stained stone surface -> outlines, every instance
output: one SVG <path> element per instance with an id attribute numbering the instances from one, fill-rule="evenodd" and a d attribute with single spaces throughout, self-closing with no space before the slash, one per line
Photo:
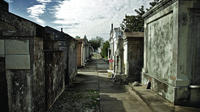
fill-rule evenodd
<path id="1" fill-rule="evenodd" d="M 29 54 L 29 40 L 5 40 L 6 47 L 5 51 L 7 55 L 15 54 L 13 55 L 21 54 L 25 54 L 23 55 L 28 54 Z"/>
<path id="2" fill-rule="evenodd" d="M 7 55 L 6 58 L 6 69 L 30 69 L 30 55 Z"/>
<path id="3" fill-rule="evenodd" d="M 0 40 L 0 57 L 4 55 L 4 40 Z"/>

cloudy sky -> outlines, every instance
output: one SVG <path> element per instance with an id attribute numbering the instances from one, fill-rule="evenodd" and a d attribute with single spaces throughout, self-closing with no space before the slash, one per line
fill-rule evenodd
<path id="1" fill-rule="evenodd" d="M 146 7 L 148 7 L 149 2 L 153 0 L 6 0 L 10 5 L 10 12 L 11 12 L 18 15 L 35 22 L 43 26 L 50 26 L 56 29 L 60 30 L 62 26 L 64 30 L 64 32 L 69 34 L 72 36 L 79 36 L 83 37 L 86 34 L 89 39 L 93 37 L 100 36 L 106 39 L 110 38 L 109 37 L 110 27 L 111 23 L 113 23 L 115 27 L 119 27 L 119 25 L 122 21 L 125 15 L 126 14 L 131 15 L 135 14 L 133 9 L 136 9 L 143 5 Z"/>

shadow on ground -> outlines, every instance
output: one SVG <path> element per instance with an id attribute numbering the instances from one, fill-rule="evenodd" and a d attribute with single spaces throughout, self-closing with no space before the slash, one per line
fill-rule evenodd
<path id="1" fill-rule="evenodd" d="M 118 99 L 105 94 L 100 94 L 100 92 L 103 93 L 122 93 L 126 91 L 122 85 L 114 85 L 111 80 L 111 79 L 107 78 L 102 75 L 103 73 L 105 76 L 105 71 L 108 67 L 105 61 L 100 59 L 96 59 L 90 62 L 89 62 L 87 66 L 79 69 L 78 72 L 76 79 L 70 87 L 65 89 L 64 91 L 49 111 L 50 112 L 104 112 L 104 110 L 110 110 L 110 112 L 126 112 L 123 105 L 123 102 L 119 100 Z M 110 106 L 104 106 L 104 108 L 101 107 L 101 105 L 108 105 Z M 110 101 L 114 102 L 113 105 L 109 103 L 111 102 Z M 98 73 L 99 70 L 101 70 L 101 73 Z M 109 88 L 113 88 L 114 89 L 109 89 Z M 101 101 L 103 98 L 103 102 Z"/>
<path id="2" fill-rule="evenodd" d="M 117 112 L 125 112 L 122 101 L 119 100 L 115 98 L 111 97 L 107 95 L 100 95 L 99 92 L 100 91 L 99 88 L 98 80 L 111 81 L 108 79 L 96 76 L 90 75 L 78 74 L 77 77 L 76 82 L 72 84 L 72 86 L 68 88 L 65 89 L 65 90 L 52 107 L 49 112 L 104 112 L 102 108 L 101 110 L 100 104 L 101 97 L 102 99 L 103 97 L 104 101 L 101 105 L 105 105 L 109 104 L 110 106 L 105 106 L 104 110 L 111 110 L 112 112 L 116 111 Z M 105 83 L 105 86 L 110 86 L 115 88 L 114 90 L 106 89 L 103 88 L 105 87 L 101 87 L 101 92 L 106 93 L 122 93 L 125 91 L 124 88 L 123 89 L 121 85 L 116 86 L 112 85 L 109 83 Z M 111 106 L 109 101 L 115 102 Z M 117 107 L 119 108 L 114 108 Z"/>

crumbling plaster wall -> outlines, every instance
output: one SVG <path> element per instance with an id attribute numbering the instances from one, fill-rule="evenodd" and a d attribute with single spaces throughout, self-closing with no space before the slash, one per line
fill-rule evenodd
<path id="1" fill-rule="evenodd" d="M 200 7 L 200 1 L 198 0 L 194 0 L 190 1 L 186 0 L 180 0 L 179 3 L 179 30 L 180 32 L 178 33 L 179 37 L 179 43 L 178 48 L 179 46 L 178 59 L 178 74 L 179 74 L 177 78 L 180 79 L 178 78 L 182 79 L 184 77 L 185 80 L 187 80 L 187 84 L 186 82 L 185 85 L 188 85 L 188 83 L 193 84 L 200 84 L 200 75 L 198 75 L 200 71 L 200 59 L 199 61 L 200 52 L 199 54 L 197 50 L 200 48 L 199 46 L 200 44 L 199 36 L 200 36 L 199 30 L 200 31 Z"/>
<path id="2" fill-rule="evenodd" d="M 169 100 L 173 102 L 174 100 L 174 96 L 175 92 L 174 87 L 176 86 L 177 68 L 177 53 L 178 49 L 177 45 L 178 41 L 178 35 L 177 31 L 178 27 L 178 2 L 172 1 L 170 3 L 171 5 L 167 7 L 166 6 L 154 12 L 156 13 L 145 20 L 145 35 L 144 44 L 145 42 L 144 51 L 144 62 L 143 75 L 143 84 L 147 84 L 148 80 L 152 82 L 152 88 L 160 94 Z"/>
<path id="3" fill-rule="evenodd" d="M 26 112 L 30 112 L 32 109 L 32 101 L 31 99 L 32 95 L 31 74 L 33 73 L 31 63 L 33 63 L 33 57 L 29 55 L 31 55 L 31 51 L 33 51 L 33 39 L 32 39 L 35 34 L 35 30 L 36 28 L 34 24 L 22 18 L 16 16 L 7 12 L 2 10 L 1 12 L 0 10 L 0 31 L 1 39 L 4 43 L 4 47 L 2 52 L 2 56 L 6 57 L 5 58 L 5 67 L 8 91 L 8 99 L 9 111 L 11 112 L 15 111 Z"/>
<path id="4" fill-rule="evenodd" d="M 191 78 L 195 76 L 196 84 L 200 83 L 199 82 L 200 76 L 193 72 L 199 73 L 199 68 L 200 63 L 198 58 L 200 54 L 196 52 L 198 50 L 199 40 L 199 35 L 198 31 L 200 26 L 198 20 L 199 22 L 199 13 L 200 1 L 196 0 L 164 0 L 151 10 L 144 15 L 145 21 L 144 57 L 143 80 L 143 84 L 147 84 L 148 80 L 152 82 L 152 88 L 159 94 L 170 101 L 176 104 L 181 104 L 186 103 L 191 101 L 191 91 L 188 86 L 194 82 Z M 199 97 L 196 98 L 199 99 Z"/>
<path id="5" fill-rule="evenodd" d="M 53 104 L 58 97 L 63 91 L 65 86 L 65 76 L 64 78 L 65 72 L 65 68 L 63 68 L 63 67 L 65 63 L 63 60 L 63 56 L 62 58 L 63 53 L 59 51 L 47 51 L 49 52 L 45 52 L 45 67 L 46 83 L 46 95 L 47 109 L 49 109 Z"/>
<path id="6" fill-rule="evenodd" d="M 173 29 L 177 27 L 175 22 L 174 20 L 178 19 L 173 17 L 176 16 L 177 11 L 176 7 L 178 7 L 178 3 L 177 2 L 172 5 L 172 6 L 165 9 L 164 10 L 145 21 L 146 29 L 146 52 L 147 50 L 146 59 L 147 57 L 146 63 L 146 67 L 147 73 L 152 74 L 156 78 L 158 78 L 165 81 L 172 78 L 169 78 L 174 76 L 172 75 L 176 75 L 177 70 L 176 72 L 177 61 L 176 54 L 177 49 L 176 45 L 177 39 L 176 33 Z M 175 82 L 173 80 L 169 80 L 170 81 L 167 83 L 174 84 L 175 86 Z"/>
<path id="7" fill-rule="evenodd" d="M 63 48 L 59 46 L 60 42 L 52 40 L 54 36 L 50 36 L 46 41 L 45 39 L 45 33 L 44 28 L 32 22 L 27 20 L 5 11 L 0 10 L 0 57 L 6 63 L 0 69 L 5 72 L 6 80 L 7 84 L 7 88 L 9 112 L 44 112 L 49 109 L 49 108 L 54 102 L 64 89 L 64 81 L 66 73 L 67 63 L 67 56 L 68 48 L 63 51 L 59 51 L 60 47 L 62 50 Z M 46 56 L 47 55 L 45 51 L 49 50 L 53 50 L 50 55 Z M 64 40 L 61 40 L 62 43 L 68 42 Z M 44 71 L 49 71 L 48 76 Z M 45 45 L 49 45 L 47 50 Z M 50 64 L 47 67 L 45 63 Z M 56 50 L 58 51 L 54 51 L 54 47 Z"/>
<path id="8" fill-rule="evenodd" d="M 128 59 L 127 61 L 128 65 L 128 69 L 127 67 L 128 71 L 127 69 L 128 73 L 128 76 L 131 82 L 132 81 L 136 81 L 140 82 L 141 80 L 141 73 L 143 65 L 143 48 L 144 44 L 143 37 L 138 37 L 132 38 L 134 37 L 130 38 L 132 37 L 128 38 L 128 53 L 127 51 Z"/>
<path id="9" fill-rule="evenodd" d="M 178 74 L 177 78 L 178 80 L 176 84 L 178 86 L 183 86 L 190 87 L 187 89 L 180 89 L 175 93 L 176 101 L 174 102 L 179 102 L 180 105 L 183 101 L 181 95 L 182 94 L 186 94 L 185 99 L 187 98 L 187 100 L 183 103 L 193 105 L 199 105 L 200 103 L 200 96 L 199 94 L 200 88 L 191 88 L 191 85 L 199 86 L 200 84 L 200 74 L 199 76 L 200 68 L 200 62 L 199 58 L 200 56 L 200 52 L 198 52 L 200 48 L 200 20 L 200 1 L 198 0 L 179 0 L 179 34 L 178 32 L 179 37 L 179 41 L 178 48 L 179 48 L 178 55 L 178 65 L 177 70 L 178 68 Z"/>
<path id="10" fill-rule="evenodd" d="M 23 36 L 28 37 L 36 35 L 36 28 L 34 23 L 22 18 L 15 15 L 11 13 L 6 12 L 1 10 L 0 13 L 0 21 L 1 21 L 0 25 L 5 27 L 0 27 L 1 35 L 5 36 Z M 18 37 L 14 37 L 16 38 Z"/>
<path id="11" fill-rule="evenodd" d="M 75 39 L 71 38 L 68 40 L 70 41 L 69 45 L 69 49 L 68 52 L 69 50 L 68 59 L 68 66 L 69 64 L 68 68 L 68 72 L 70 81 L 74 80 L 76 75 L 77 75 L 77 54 L 76 50 L 77 52 L 77 47 L 78 43 Z"/>
<path id="12" fill-rule="evenodd" d="M 67 49 L 66 40 L 64 40 L 64 36 L 62 32 L 56 30 L 49 27 L 46 27 L 45 30 L 44 49 L 45 70 L 45 81 L 46 91 L 45 89 L 46 95 L 46 106 L 47 110 L 51 107 L 63 91 L 64 91 L 65 87 L 65 78 L 67 75 L 66 71 L 67 67 Z"/>
<path id="13" fill-rule="evenodd" d="M 45 74 L 44 70 L 45 70 L 44 66 L 45 62 L 44 58 L 43 45 L 44 43 L 43 38 L 39 37 L 35 37 L 34 40 L 34 51 L 33 74 L 31 84 L 32 82 L 32 93 L 33 99 L 32 97 L 33 102 L 34 106 L 33 104 L 32 110 L 34 110 L 36 112 L 45 112 L 46 110 L 46 101 L 45 96 L 46 98 L 45 94 L 46 96 L 45 89 Z"/>

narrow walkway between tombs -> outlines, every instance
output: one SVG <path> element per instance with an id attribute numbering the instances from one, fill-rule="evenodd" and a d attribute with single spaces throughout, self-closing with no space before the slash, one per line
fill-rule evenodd
<path id="1" fill-rule="evenodd" d="M 107 62 L 102 59 L 98 59 L 99 55 L 95 54 L 97 55 L 91 60 L 87 66 L 78 70 L 79 71 L 75 81 L 70 88 L 66 88 L 65 90 L 59 98 L 52 107 L 50 111 L 51 112 L 148 112 L 149 109 L 139 101 L 137 99 L 135 96 L 129 94 L 125 89 L 123 85 L 117 84 L 112 81 L 108 76 L 107 72 L 108 66 Z"/>

